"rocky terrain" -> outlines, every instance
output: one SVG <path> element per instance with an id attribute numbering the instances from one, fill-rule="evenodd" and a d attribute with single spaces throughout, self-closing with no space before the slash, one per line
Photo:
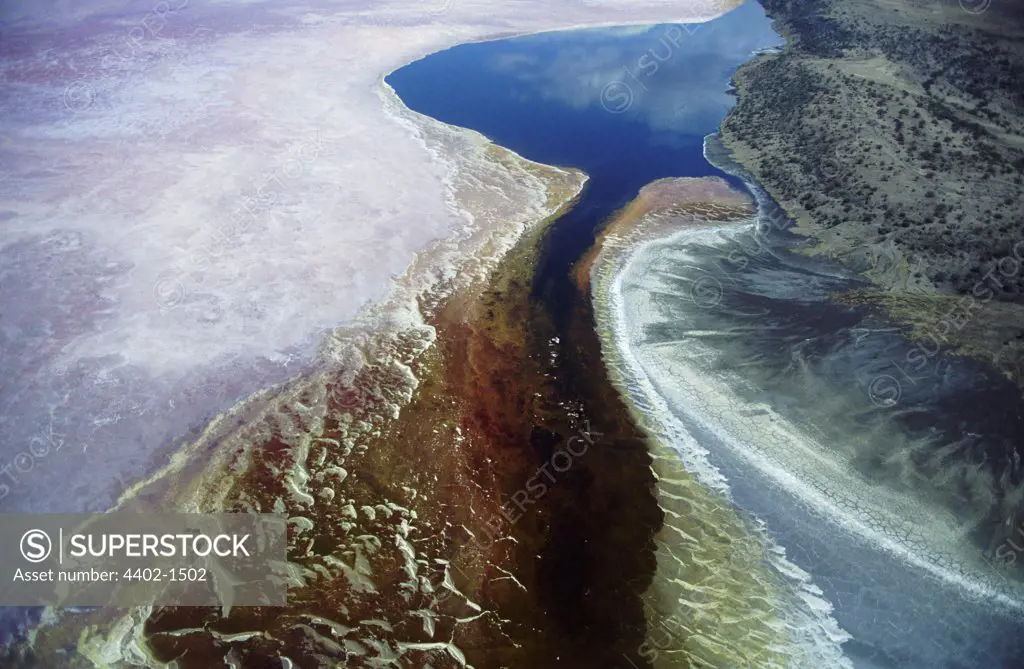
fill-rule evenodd
<path id="1" fill-rule="evenodd" d="M 983 360 L 1019 384 L 1024 383 L 1024 94 L 1024 7 L 1010 2 L 940 2 L 869 0 L 863 2 L 763 0 L 763 5 L 789 43 L 781 52 L 767 54 L 746 65 L 735 75 L 738 103 L 723 125 L 723 140 L 736 157 L 798 223 L 797 231 L 819 241 L 810 251 L 829 255 L 867 274 L 876 288 L 846 296 L 849 300 L 884 305 L 914 336 Z"/>

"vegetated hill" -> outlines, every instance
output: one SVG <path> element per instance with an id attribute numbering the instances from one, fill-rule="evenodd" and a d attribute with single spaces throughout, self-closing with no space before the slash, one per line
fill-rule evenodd
<path id="1" fill-rule="evenodd" d="M 723 138 L 737 158 L 798 222 L 802 231 L 823 241 L 816 249 L 866 271 L 882 291 L 866 291 L 861 298 L 883 302 L 918 335 L 941 328 L 949 345 L 988 361 L 1019 383 L 1024 383 L 1024 4 L 984 0 L 928 2 L 917 0 L 760 0 L 789 44 L 781 53 L 765 55 L 737 72 L 738 103 L 723 125 Z"/>

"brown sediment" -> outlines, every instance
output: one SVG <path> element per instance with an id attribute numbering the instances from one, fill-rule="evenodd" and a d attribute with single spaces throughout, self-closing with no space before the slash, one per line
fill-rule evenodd
<path id="1" fill-rule="evenodd" d="M 541 587 L 522 546 L 538 547 L 527 522 L 511 523 L 499 508 L 511 494 L 525 486 L 534 468 L 542 464 L 533 450 L 533 433 L 549 420 L 536 396 L 543 373 L 526 332 L 533 309 L 529 300 L 529 284 L 537 233 L 525 237 L 494 273 L 488 287 L 458 292 L 427 319 L 436 332 L 436 342 L 410 365 L 419 384 L 410 402 L 379 432 L 358 437 L 354 453 L 347 453 L 345 422 L 381 408 L 376 400 L 404 382 L 372 353 L 350 388 L 328 390 L 327 418 L 320 440 L 335 440 L 346 455 L 344 485 L 334 486 L 336 496 L 311 518 L 313 554 L 342 560 L 342 571 L 290 590 L 288 609 L 267 609 L 255 620 L 233 614 L 227 619 L 211 615 L 199 640 L 165 633 L 186 623 L 167 616 L 152 630 L 149 640 L 156 655 L 165 661 L 186 651 L 198 664 L 221 660 L 230 649 L 246 662 L 267 662 L 284 655 L 304 667 L 326 658 L 345 659 L 348 667 L 374 666 L 390 654 L 410 666 L 531 666 L 550 661 L 557 651 L 540 597 Z M 276 498 L 288 498 L 286 481 L 270 472 L 295 470 L 294 449 L 272 441 L 253 451 L 254 461 L 230 497 L 260 500 L 267 511 Z M 261 630 L 277 641 L 218 644 L 215 635 L 239 629 Z M 296 550 L 290 560 L 299 564 L 320 564 L 322 557 L 305 558 Z M 331 406 L 339 397 L 346 405 L 358 398 L 360 406 Z M 195 626 L 193 611 L 181 612 Z M 562 417 L 566 433 L 570 427 L 568 417 Z"/>
<path id="2" fill-rule="evenodd" d="M 404 666 L 549 667 L 646 666 L 638 653 L 646 631 L 640 597 L 654 568 L 650 542 L 661 521 L 646 447 L 598 365 L 598 347 L 584 303 L 571 305 L 582 365 L 569 383 L 552 320 L 533 296 L 534 272 L 547 223 L 529 231 L 484 282 L 459 290 L 437 308 L 422 304 L 431 333 L 424 328 L 362 337 L 359 371 L 326 379 L 322 384 L 298 381 L 280 393 L 277 407 L 254 420 L 226 416 L 216 442 L 218 467 L 192 453 L 184 476 L 156 480 L 134 495 L 133 507 L 178 507 L 184 502 L 201 510 L 281 512 L 289 514 L 289 561 L 294 571 L 288 607 L 209 609 L 161 607 L 144 621 L 144 643 L 136 643 L 123 627 L 145 619 L 99 611 L 80 619 L 79 650 L 99 664 L 129 658 L 147 662 L 177 662 L 178 667 L 279 666 L 285 657 L 301 668 L 342 661 L 348 667 L 378 666 L 389 661 Z M 71 627 L 41 629 L 32 659 L 67 666 L 57 649 Z M 562 202 L 580 187 L 577 173 L 548 174 L 552 203 Z"/>
<path id="3" fill-rule="evenodd" d="M 704 178 L 668 178 L 657 180 L 643 187 L 635 199 L 610 218 L 598 235 L 594 245 L 573 268 L 573 277 L 576 284 L 584 293 L 589 293 L 591 277 L 594 263 L 609 240 L 626 235 L 631 238 L 636 235 L 655 237 L 661 233 L 684 229 L 687 225 L 718 224 L 747 219 L 756 214 L 749 198 L 730 188 L 727 182 L 717 177 Z"/>

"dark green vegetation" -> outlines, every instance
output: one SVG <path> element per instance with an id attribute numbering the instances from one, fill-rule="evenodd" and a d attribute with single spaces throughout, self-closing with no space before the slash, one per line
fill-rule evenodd
<path id="1" fill-rule="evenodd" d="M 723 125 L 723 137 L 738 159 L 798 222 L 803 232 L 823 241 L 818 249 L 869 273 L 883 291 L 862 296 L 894 306 L 918 334 L 937 323 L 932 296 L 944 305 L 937 318 L 946 318 L 949 296 L 961 295 L 958 319 L 985 324 L 953 328 L 946 343 L 990 362 L 1020 383 L 1024 357 L 1024 29 L 1024 6 L 999 0 L 977 15 L 953 2 L 911 2 L 815 0 L 761 0 L 789 44 L 782 53 L 765 56 L 741 68 L 736 77 L 740 100 Z"/>

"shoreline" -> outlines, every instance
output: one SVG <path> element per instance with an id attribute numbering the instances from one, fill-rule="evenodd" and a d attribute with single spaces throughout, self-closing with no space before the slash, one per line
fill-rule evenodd
<path id="1" fill-rule="evenodd" d="M 524 178 L 544 185 L 542 197 L 548 200 L 518 213 L 522 225 L 493 229 L 468 229 L 461 236 L 440 240 L 429 250 L 419 254 L 402 276 L 395 280 L 389 301 L 365 309 L 358 325 L 341 329 L 324 340 L 319 356 L 324 367 L 255 393 L 209 423 L 201 436 L 175 451 L 168 464 L 124 492 L 114 508 L 119 510 L 173 507 L 183 511 L 204 512 L 238 507 L 240 482 L 265 468 L 263 449 L 293 451 L 294 457 L 280 483 L 288 506 L 313 504 L 315 498 L 305 490 L 317 479 L 335 482 L 320 491 L 332 490 L 361 471 L 328 456 L 324 446 L 366 456 L 366 440 L 391 428 L 421 392 L 424 380 L 412 371 L 417 368 L 428 377 L 444 343 L 436 338 L 437 315 L 456 304 L 474 302 L 513 249 L 527 243 L 576 201 L 587 180 L 578 170 L 544 166 L 500 147 L 474 131 L 450 127 L 406 109 L 392 90 L 389 103 L 407 110 L 399 123 L 422 124 L 417 136 L 427 150 L 452 135 L 465 144 L 447 164 L 453 173 L 485 163 L 471 163 L 474 156 L 490 165 L 491 172 L 517 174 L 504 180 L 510 184 Z M 84 626 L 96 626 L 88 639 L 84 639 L 80 650 L 104 667 L 123 655 L 145 662 L 151 652 L 143 641 L 148 617 L 162 616 L 161 625 L 174 624 L 176 617 L 157 610 L 135 611 L 122 618 L 103 611 L 64 617 L 60 627 L 38 625 L 32 634 L 40 641 L 33 652 L 46 653 L 65 644 L 57 640 Z M 461 268 L 433 276 L 434 268 L 446 266 L 437 257 L 462 257 Z M 332 502 L 333 496 L 320 496 L 316 504 Z M 388 91 L 381 89 L 382 99 L 388 105 Z M 462 441 L 458 434 L 451 433 L 452 443 Z M 103 628 L 114 633 L 105 641 Z M 399 504 L 399 509 L 409 506 L 409 499 Z"/>
<path id="2" fill-rule="evenodd" d="M 16 321 L 51 321 L 61 326 L 50 333 L 21 328 L 26 353 L 7 357 L 4 372 L 21 385 L 0 421 L 8 427 L 9 461 L 39 436 L 39 426 L 51 424 L 67 445 L 3 494 L 6 510 L 68 511 L 108 508 L 129 483 L 148 476 L 236 404 L 315 365 L 323 334 L 344 322 L 357 328 L 365 306 L 387 297 L 393 278 L 445 241 L 465 232 L 466 219 L 448 205 L 445 169 L 402 126 L 383 115 L 380 80 L 403 63 L 476 38 L 620 23 L 654 23 L 727 11 L 734 2 L 674 6 L 642 1 L 629 6 L 548 7 L 533 1 L 509 11 L 457 2 L 441 17 L 414 3 L 389 1 L 365 11 L 326 6 L 318 0 L 297 0 L 284 7 L 191 6 L 161 22 L 161 43 L 146 39 L 114 68 L 110 58 L 133 14 L 51 14 L 31 8 L 3 34 L 11 48 L 8 74 L 25 93 L 12 99 L 12 126 L 4 148 L 10 157 L 11 196 L 0 202 L 0 215 L 11 221 L 5 248 L 28 281 L 9 285 Z M 71 69 L 46 66 L 33 54 L 53 52 L 52 62 L 72 63 Z M 255 208 L 252 220 L 235 215 L 243 205 Z M 102 193 L 102 212 L 89 198 Z"/>
<path id="3" fill-rule="evenodd" d="M 189 483 L 189 490 L 221 489 L 229 508 L 244 499 L 266 499 L 275 489 L 290 499 L 289 506 L 309 501 L 312 507 L 297 518 L 296 535 L 305 534 L 303 518 L 309 517 L 309 529 L 321 539 L 333 533 L 322 514 L 340 515 L 342 535 L 372 534 L 380 536 L 381 512 L 402 523 L 396 529 L 397 555 L 386 540 L 357 551 L 367 560 L 365 573 L 356 564 L 348 568 L 335 558 L 325 563 L 335 579 L 372 593 L 379 588 L 369 574 L 392 568 L 389 562 L 410 549 L 417 563 L 424 562 L 423 538 L 444 529 L 448 521 L 428 514 L 438 513 L 437 502 L 453 495 L 469 508 L 491 509 L 491 518 L 500 517 L 496 501 L 486 492 L 487 482 L 502 479 L 501 469 L 474 473 L 472 449 L 479 448 L 461 416 L 461 402 L 472 401 L 471 396 L 447 390 L 460 376 L 442 370 L 467 352 L 462 322 L 469 317 L 461 312 L 468 304 L 478 311 L 488 292 L 485 284 L 473 280 L 448 296 L 436 310 L 426 309 L 426 326 L 440 332 L 417 352 L 407 366 L 395 358 L 394 342 L 402 339 L 402 332 L 387 333 L 392 342 L 372 353 L 364 349 L 364 365 L 348 383 L 323 371 L 291 391 L 291 406 L 309 405 L 311 385 L 328 404 L 322 418 L 302 422 L 290 440 L 286 434 L 265 437 L 270 444 L 253 443 L 243 460 L 223 464 L 224 478 L 219 484 L 204 478 L 216 472 L 207 466 L 201 477 Z M 428 600 L 431 638 L 453 623 L 446 621 L 477 609 L 485 579 L 488 553 L 463 532 L 472 527 L 478 536 L 485 536 L 484 518 L 463 517 L 463 530 L 443 545 L 431 548 L 432 561 L 450 566 L 437 573 L 435 564 L 416 586 Z M 99 665 L 124 652 L 125 644 L 136 649 L 135 657 L 149 661 L 180 655 L 173 637 L 162 637 L 196 615 L 165 607 L 107 623 L 122 631 L 106 640 L 95 633 L 85 647 Z M 409 482 L 423 475 L 391 470 L 373 462 L 389 451 L 410 465 L 440 473 L 459 482 L 448 493 L 419 486 L 390 491 L 399 497 L 377 501 L 379 483 L 363 488 L 370 481 L 378 479 L 399 480 L 409 475 Z M 289 615 L 305 616 L 304 611 L 315 612 L 322 621 L 349 620 L 349 616 L 328 615 L 321 605 L 312 606 L 319 594 L 300 595 L 301 590 L 323 590 L 307 567 L 296 578 Z M 518 235 L 514 248 L 527 250 L 557 216 L 573 203 L 584 181 L 580 173 L 562 172 L 578 181 L 576 187 L 559 196 L 561 204 L 546 217 Z M 276 454 L 293 439 L 296 458 L 283 461 L 260 453 L 261 448 Z M 417 655 L 448 647 L 425 642 L 408 644 L 407 654 Z M 452 658 L 474 653 L 472 647 L 461 649 L 453 642 L 448 651 Z M 266 470 L 284 465 L 284 479 L 267 479 Z M 346 500 L 323 495 L 325 490 L 344 490 L 354 498 Z M 203 654 L 193 647 L 194 666 L 204 666 Z M 437 458 L 429 458 L 423 451 L 429 443 Z M 508 556 L 493 558 L 497 564 L 508 566 Z M 504 266 L 514 254 L 506 252 L 498 266 Z M 255 626 L 273 629 L 273 618 Z M 317 494 L 314 485 L 332 482 Z M 272 411 L 261 423 L 274 420 Z M 212 506 L 224 506 L 223 501 L 210 502 Z M 483 629 L 469 632 L 470 636 L 483 633 Z M 289 550 L 290 557 L 298 546 L 294 543 Z M 407 391 L 400 389 L 407 383 L 413 384 Z M 154 647 L 142 642 L 147 636 Z M 497 267 L 488 274 L 492 281 Z M 403 367 L 409 374 L 403 382 Z M 493 364 L 501 364 L 502 355 Z M 481 334 L 484 339 L 495 335 Z"/>

